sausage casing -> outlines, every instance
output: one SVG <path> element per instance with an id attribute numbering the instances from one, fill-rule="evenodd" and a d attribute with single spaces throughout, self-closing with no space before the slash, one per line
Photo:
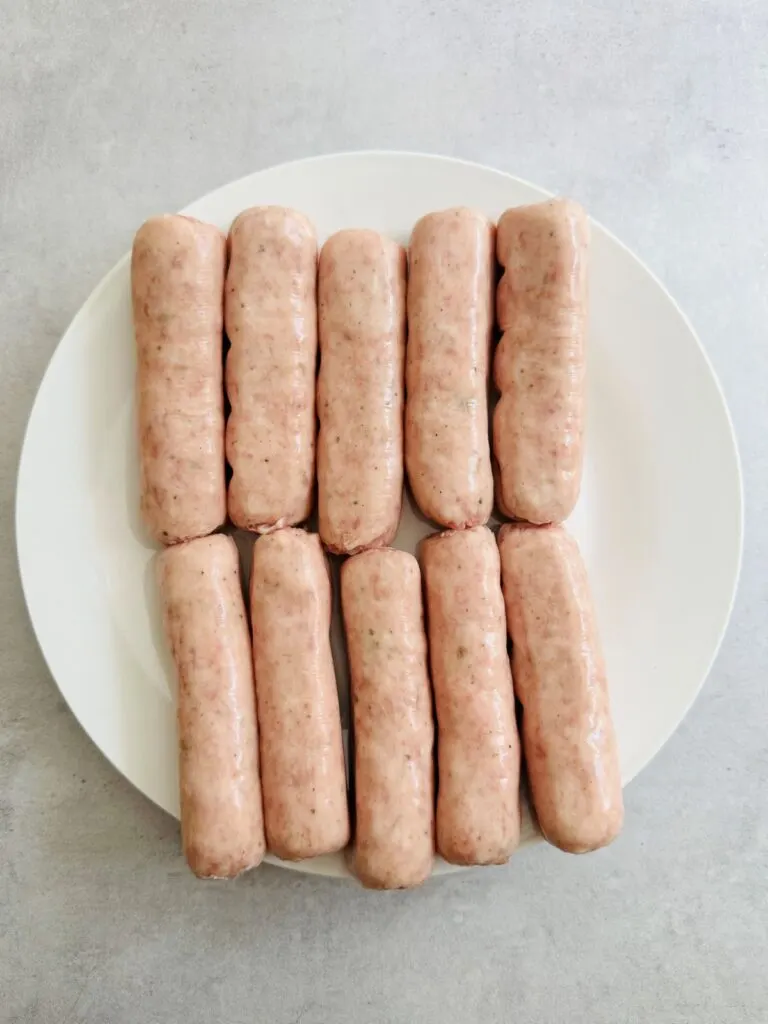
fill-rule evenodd
<path id="1" fill-rule="evenodd" d="M 422 542 L 421 557 L 426 587 L 430 661 L 438 728 L 438 754 L 437 849 L 447 861 L 459 864 L 489 864 L 505 862 L 518 845 L 520 836 L 520 806 L 519 797 L 520 753 L 511 670 L 508 655 L 504 600 L 501 591 L 499 554 L 495 538 L 485 526 L 433 535 Z"/>
<path id="2" fill-rule="evenodd" d="M 509 209 L 498 222 L 497 253 L 504 272 L 497 289 L 497 317 L 502 334 L 494 361 L 495 381 L 500 394 L 493 421 L 494 452 L 497 464 L 497 501 L 504 514 L 535 523 L 563 522 L 573 510 L 580 491 L 583 456 L 585 355 L 589 221 L 580 206 L 568 199 Z"/>
<path id="3" fill-rule="evenodd" d="M 524 752 L 534 807 L 544 836 L 555 845 L 569 852 L 585 852 L 609 844 L 622 829 L 623 803 L 617 745 L 611 716 L 605 670 L 585 567 L 575 540 L 560 526 L 538 527 L 510 524 L 502 527 L 499 540 L 507 623 L 513 646 L 512 664 L 516 693 L 523 706 L 522 727 Z"/>
<path id="4" fill-rule="evenodd" d="M 405 253 L 400 245 L 370 230 L 346 230 L 331 236 L 322 248 L 319 261 L 318 291 L 320 362 L 318 382 L 318 497 L 319 531 L 326 548 L 337 553 L 353 553 L 368 547 L 387 545 L 394 537 L 399 522 L 403 488 L 403 423 L 405 335 Z"/>
<path id="5" fill-rule="evenodd" d="M 350 831 L 339 703 L 330 645 L 331 585 L 327 566 L 318 535 L 288 528 L 265 536 L 255 542 L 250 587 L 254 666 L 258 710 L 265 823 L 269 850 L 284 859 L 296 860 L 336 851 L 347 845 Z"/>
<path id="6" fill-rule="evenodd" d="M 354 734 L 356 823 L 352 868 L 365 885 L 374 888 L 403 888 L 418 885 L 431 873 L 434 849 L 434 777 L 433 756 L 434 734 L 419 567 L 412 555 L 389 548 L 363 552 L 345 562 L 341 570 L 342 607 L 348 645 Z"/>
<path id="7" fill-rule="evenodd" d="M 157 558 L 157 573 L 165 630 L 178 675 L 177 709 L 180 757 L 179 762 L 182 843 L 189 866 L 200 877 L 232 877 L 260 863 L 265 851 L 265 843 L 259 775 L 257 726 L 249 634 L 240 581 L 238 554 L 234 542 L 221 534 L 170 547 Z"/>
<path id="8" fill-rule="evenodd" d="M 136 389 L 140 454 L 140 509 L 145 526 L 154 539 L 170 544 L 208 534 L 223 523 L 226 515 L 223 390 L 222 386 L 223 292 L 226 253 L 224 236 L 216 227 L 182 216 L 162 216 L 149 219 L 135 235 L 131 266 L 133 314 L 137 349 Z"/>
<path id="9" fill-rule="evenodd" d="M 228 493 L 229 516 L 238 527 L 261 532 L 303 521 L 310 513 L 313 501 L 315 458 L 315 383 L 317 348 L 316 272 L 317 246 L 314 229 L 302 213 L 279 207 L 257 207 L 242 212 L 232 224 L 228 238 L 229 258 L 225 292 L 225 325 L 230 344 L 226 365 L 226 386 L 231 408 L 226 431 L 226 454 L 233 471 Z"/>
<path id="10" fill-rule="evenodd" d="M 486 523 L 493 508 L 493 481 L 488 434 L 488 377 L 493 313 L 495 228 L 485 216 L 469 209 L 457 208 L 427 215 L 416 224 L 410 240 L 408 288 L 408 338 L 406 368 L 405 456 L 409 482 L 416 501 L 423 514 L 445 527 L 460 528 Z"/>

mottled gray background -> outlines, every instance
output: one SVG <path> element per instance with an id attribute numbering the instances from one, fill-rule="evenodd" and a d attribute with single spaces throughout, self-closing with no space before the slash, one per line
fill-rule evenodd
<path id="1" fill-rule="evenodd" d="M 31 1024 L 201 1022 L 285 1024 L 439 1022 L 739 1024 L 768 1021 L 767 503 L 768 347 L 768 8 L 763 0 L 433 0 L 244 2 L 1 0 L 0 7 L 0 369 L 3 438 L 0 465 L 0 1019 Z M 16 464 L 26 417 L 48 358 L 71 317 L 149 213 L 178 208 L 214 187 L 273 162 L 316 153 L 363 147 L 408 148 L 470 157 L 578 197 L 656 271 L 688 312 L 717 368 L 734 413 L 746 478 L 747 537 L 743 578 L 731 627 L 706 688 L 673 740 L 627 791 L 628 826 L 614 848 L 576 860 L 541 847 L 522 853 L 509 867 L 438 881 L 413 894 L 369 895 L 355 887 L 266 868 L 231 885 L 195 883 L 178 854 L 177 825 L 120 779 L 76 725 L 42 662 L 24 608 L 16 574 L 12 519 Z"/>

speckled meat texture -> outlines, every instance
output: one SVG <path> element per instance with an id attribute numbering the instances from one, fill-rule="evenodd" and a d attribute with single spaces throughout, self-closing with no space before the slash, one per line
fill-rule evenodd
<path id="1" fill-rule="evenodd" d="M 348 843 L 350 831 L 340 711 L 329 637 L 331 610 L 331 583 L 319 536 L 297 529 L 283 529 L 255 542 L 250 587 L 254 666 L 257 696 L 266 831 L 269 850 L 285 860 L 297 860 L 340 850 Z"/>
<path id="2" fill-rule="evenodd" d="M 226 433 L 226 451 L 233 473 L 228 492 L 229 517 L 239 527 L 260 532 L 304 521 L 312 510 L 314 483 L 316 414 L 315 405 L 315 382 L 317 351 L 317 313 L 316 302 L 317 246 L 314 228 L 301 213 L 278 207 L 264 207 L 247 210 L 234 220 L 229 235 L 229 262 L 225 293 L 225 324 L 230 343 L 226 366 L 226 388 L 231 407 Z"/>
<path id="3" fill-rule="evenodd" d="M 583 454 L 586 311 L 587 307 L 589 223 L 584 211 L 573 201 L 555 200 L 545 203 L 508 210 L 498 223 L 497 254 L 504 271 L 497 292 L 497 317 L 502 336 L 495 355 L 494 372 L 500 398 L 494 413 L 493 438 L 497 468 L 497 502 L 502 511 L 509 516 L 539 524 L 566 520 L 576 504 L 581 486 Z"/>
<path id="4" fill-rule="evenodd" d="M 512 664 L 516 693 L 523 706 L 522 728 L 524 750 L 534 807 L 544 836 L 561 849 L 578 854 L 609 844 L 621 830 L 623 819 L 621 780 L 616 740 L 610 713 L 606 675 L 585 567 L 575 541 L 561 526 L 538 527 L 510 524 L 501 529 L 499 542 L 508 629 L 513 643 Z"/>
<path id="5" fill-rule="evenodd" d="M 493 505 L 493 481 L 488 434 L 488 377 L 493 314 L 495 229 L 486 216 L 468 209 L 458 208 L 431 214 L 419 220 L 412 233 L 409 252 L 405 443 L 406 464 L 411 490 L 422 513 L 444 527 L 461 528 L 486 523 Z"/>
<path id="6" fill-rule="evenodd" d="M 342 604 L 349 656 L 355 756 L 356 826 L 352 868 L 367 887 L 384 889 L 405 888 L 421 884 L 431 872 L 434 850 L 434 732 L 419 565 L 409 553 L 388 549 L 367 551 L 345 562 L 341 570 Z"/>
<path id="7" fill-rule="evenodd" d="M 226 252 L 224 236 L 217 228 L 183 216 L 163 216 L 150 219 L 140 228 L 134 240 L 131 269 L 133 310 L 137 350 L 136 391 L 140 450 L 140 507 L 144 524 L 153 538 L 167 545 L 212 533 L 226 518 L 223 391 L 222 384 L 223 297 Z"/>
<path id="8" fill-rule="evenodd" d="M 403 487 L 403 428 L 406 290 L 404 249 L 394 242 L 368 230 L 346 230 L 333 235 L 324 245 L 320 254 L 318 284 L 320 363 L 318 386 L 318 485 L 319 531 L 325 546 L 333 552 L 350 554 L 369 547 L 384 546 L 394 538 L 400 518 Z"/>
<path id="9" fill-rule="evenodd" d="M 158 557 L 157 572 L 165 629 L 178 674 L 178 715 L 181 824 L 184 853 L 191 868 L 199 877 L 232 877 L 260 863 L 265 851 L 265 842 L 259 774 L 257 726 L 249 633 L 240 580 L 237 548 L 230 538 L 218 535 L 171 547 Z"/>
<path id="10" fill-rule="evenodd" d="M 421 556 L 426 588 L 430 659 L 438 726 L 438 754 L 437 849 L 447 861 L 461 865 L 504 863 L 518 845 L 520 836 L 520 752 L 501 583 L 499 554 L 495 538 L 485 526 L 434 535 L 422 543 Z"/>

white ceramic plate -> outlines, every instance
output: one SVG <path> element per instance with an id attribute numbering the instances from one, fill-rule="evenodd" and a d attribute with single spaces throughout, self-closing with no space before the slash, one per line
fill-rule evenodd
<path id="1" fill-rule="evenodd" d="M 742 494 L 737 449 L 724 399 L 710 364 L 689 323 L 661 285 L 623 245 L 595 223 L 591 256 L 591 326 L 589 344 L 589 413 L 584 492 L 570 523 L 589 565 L 607 661 L 624 783 L 632 779 L 673 733 L 704 682 L 726 627 L 738 576 L 742 541 Z M 21 577 L 32 621 L 49 667 L 72 711 L 102 752 L 135 786 L 171 814 L 178 814 L 172 675 L 160 633 L 151 565 L 154 548 L 144 537 L 137 515 L 138 491 L 133 392 L 134 354 L 128 256 L 105 277 L 76 316 L 49 364 L 30 417 L 18 478 L 17 539 Z M 495 170 L 440 157 L 391 153 L 362 153 L 320 157 L 264 170 L 226 186 L 192 204 L 186 212 L 225 228 L 243 208 L 258 204 L 289 204 L 309 214 L 321 238 L 343 227 L 370 226 L 406 242 L 414 222 L 426 212 L 454 205 L 471 205 L 496 218 L 506 207 L 541 200 L 546 192 Z M 411 549 L 428 528 L 406 507 L 397 545 Z M 346 874 L 340 855 L 297 864 L 298 871 Z M 525 838 L 536 837 L 528 822 Z"/>

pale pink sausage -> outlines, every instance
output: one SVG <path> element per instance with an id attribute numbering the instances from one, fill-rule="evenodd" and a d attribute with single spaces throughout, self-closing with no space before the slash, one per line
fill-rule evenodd
<path id="1" fill-rule="evenodd" d="M 238 554 L 233 540 L 220 534 L 172 547 L 159 555 L 156 566 L 165 630 L 178 675 L 177 711 L 180 755 L 179 764 L 182 844 L 189 866 L 198 877 L 231 878 L 260 863 L 265 851 L 265 842 L 259 769 L 257 726 L 249 633 L 240 580 Z"/>
<path id="2" fill-rule="evenodd" d="M 495 380 L 501 396 L 495 410 L 493 425 L 494 452 L 497 463 L 497 501 L 504 514 L 536 523 L 562 522 L 572 511 L 579 496 L 583 458 L 585 351 L 587 308 L 589 222 L 582 208 L 567 199 L 507 210 L 498 223 L 497 254 L 504 271 L 497 291 L 497 316 L 502 335 L 495 357 Z"/>
<path id="3" fill-rule="evenodd" d="M 501 529 L 499 542 L 508 629 L 513 645 L 512 664 L 516 693 L 523 706 L 522 727 L 524 751 L 534 807 L 544 836 L 561 849 L 576 853 L 593 850 L 612 842 L 623 825 L 623 804 L 619 761 L 603 660 L 585 566 L 575 541 L 560 526 L 540 527 L 510 524 Z"/>
<path id="4" fill-rule="evenodd" d="M 229 260 L 225 292 L 225 325 L 230 344 L 226 365 L 226 388 L 231 407 L 226 433 L 226 453 L 232 472 L 228 495 L 229 516 L 235 525 L 260 532 L 300 522 L 309 516 L 313 502 L 316 428 L 315 389 L 317 346 L 316 272 L 317 246 L 314 228 L 300 212 L 279 207 L 258 207 L 242 212 L 231 226 L 228 242 Z"/>
<path id="5" fill-rule="evenodd" d="M 328 570 L 319 537 L 299 529 L 283 529 L 262 538 L 255 542 L 250 587 L 253 654 L 257 696 L 265 821 L 268 849 L 283 859 L 298 860 L 340 850 L 348 843 L 350 831 L 339 703 L 329 637 L 331 610 L 331 588 Z"/>
<path id="6" fill-rule="evenodd" d="M 453 531 L 431 536 L 422 543 L 421 556 L 426 588 L 430 659 L 438 727 L 437 849 L 447 861 L 459 864 L 492 864 L 505 862 L 518 845 L 520 836 L 520 805 L 519 798 L 520 754 L 511 671 L 508 654 L 504 602 L 501 589 L 499 555 L 495 538 L 485 526 L 463 531 Z"/>
<path id="7" fill-rule="evenodd" d="M 367 550 L 345 562 L 341 570 L 342 603 L 349 657 L 354 736 L 356 824 L 352 867 L 365 886 L 385 889 L 413 887 L 424 881 L 431 872 L 434 850 L 434 777 L 433 756 L 434 734 L 419 567 L 412 555 L 390 549 Z"/>
<path id="8" fill-rule="evenodd" d="M 395 536 L 400 517 L 403 487 L 403 424 L 405 336 L 405 253 L 401 246 L 369 230 L 345 230 L 333 235 L 320 250 L 318 286 L 320 365 L 318 381 L 318 494 L 319 532 L 325 546 L 335 553 L 353 553 L 368 547 L 387 545 Z"/>
<path id="9" fill-rule="evenodd" d="M 144 523 L 153 538 L 169 545 L 213 532 L 226 518 L 223 390 L 222 386 L 223 292 L 226 253 L 224 236 L 216 227 L 182 216 L 162 216 L 149 219 L 135 235 L 131 265 L 133 313 L 137 352 L 136 392 L 139 436 L 141 512 Z"/>
<path id="10" fill-rule="evenodd" d="M 409 253 L 408 302 L 408 338 L 406 368 L 405 456 L 409 482 L 415 499 L 423 514 L 443 526 L 461 528 L 485 523 L 491 514 L 493 501 L 493 478 L 490 455 L 487 398 L 495 267 L 494 252 L 495 228 L 484 215 L 463 207 L 430 214 L 417 223 L 411 237 Z"/>

